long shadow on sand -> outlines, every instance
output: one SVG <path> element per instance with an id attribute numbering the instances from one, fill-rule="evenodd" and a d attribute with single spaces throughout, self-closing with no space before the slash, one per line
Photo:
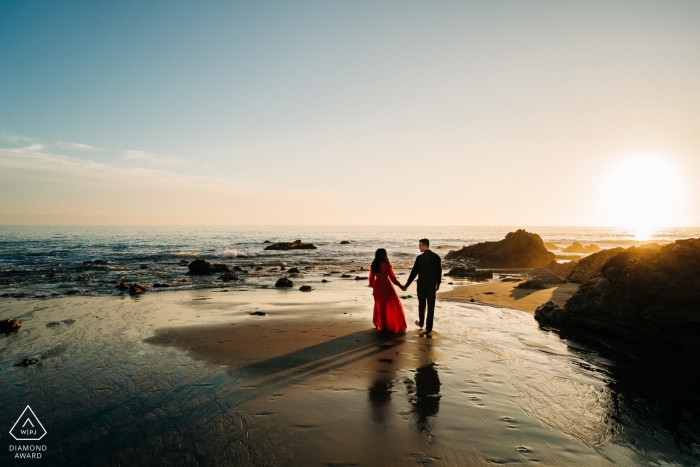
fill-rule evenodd
<path id="1" fill-rule="evenodd" d="M 544 327 L 543 330 L 556 332 L 567 345 L 570 352 L 580 358 L 571 361 L 583 372 L 595 371 L 606 382 L 610 397 L 606 408 L 609 418 L 609 423 L 615 427 L 616 435 L 641 446 L 662 446 L 662 451 L 677 459 L 678 454 L 690 464 L 697 465 L 700 460 L 700 366 L 697 357 L 679 352 L 631 343 L 606 334 L 583 331 L 561 330 Z M 668 431 L 665 436 L 659 426 Z"/>
<path id="2" fill-rule="evenodd" d="M 276 391 L 288 386 L 301 383 L 309 379 L 370 357 L 405 343 L 406 335 L 386 334 L 370 329 L 357 332 L 275 357 L 240 368 L 228 371 L 228 375 L 236 381 L 228 394 L 248 395 L 236 400 L 241 403 L 260 395 Z"/>

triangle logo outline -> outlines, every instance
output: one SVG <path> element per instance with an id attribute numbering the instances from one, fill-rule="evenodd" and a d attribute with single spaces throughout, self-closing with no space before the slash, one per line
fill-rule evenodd
<path id="1" fill-rule="evenodd" d="M 12 427 L 9 432 L 17 441 L 38 441 L 42 439 L 47 433 L 47 431 L 42 424 L 29 405 L 28 404 L 15 423 Z M 41 429 L 42 432 L 40 436 L 36 437 L 24 438 L 18 438 L 13 432 L 18 425 L 25 417 L 28 410 L 31 415 L 27 415 L 22 427 L 26 426 L 27 420 L 34 428 L 35 426 L 31 420 L 30 416 L 33 418 Z"/>

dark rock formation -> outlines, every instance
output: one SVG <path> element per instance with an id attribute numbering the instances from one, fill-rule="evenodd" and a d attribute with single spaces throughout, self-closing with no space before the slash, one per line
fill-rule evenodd
<path id="1" fill-rule="evenodd" d="M 199 259 L 195 260 L 188 265 L 189 273 L 193 275 L 203 275 L 215 273 L 232 272 L 232 271 L 227 265 L 223 264 L 213 264 L 208 262 L 204 260 Z"/>
<path id="2" fill-rule="evenodd" d="M 130 286 L 128 283 L 122 282 L 115 287 L 116 288 L 120 290 L 129 290 Z"/>
<path id="3" fill-rule="evenodd" d="M 167 288 L 172 286 L 169 284 L 159 283 L 155 283 L 151 286 L 154 288 Z"/>
<path id="4" fill-rule="evenodd" d="M 294 267 L 290 268 L 287 271 L 288 274 L 296 274 L 300 273 L 300 270 L 298 268 Z"/>
<path id="5" fill-rule="evenodd" d="M 300 240 L 296 240 L 293 242 L 285 242 L 275 243 L 270 245 L 265 248 L 265 250 L 280 250 L 303 249 L 317 249 L 317 247 L 310 243 L 304 243 Z"/>
<path id="6" fill-rule="evenodd" d="M 17 331 L 21 327 L 21 323 L 19 320 L 15 319 L 7 319 L 5 320 L 0 320 L 0 332 L 4 332 Z"/>
<path id="7" fill-rule="evenodd" d="M 264 312 L 260 311 L 257 311 L 250 313 L 250 315 L 257 316 L 264 316 L 267 314 Z"/>
<path id="8" fill-rule="evenodd" d="M 620 247 L 618 248 L 603 250 L 598 253 L 593 254 L 577 262 L 573 269 L 567 277 L 567 281 L 578 283 L 584 283 L 596 275 L 605 262 L 609 260 L 612 257 L 626 250 Z"/>
<path id="9" fill-rule="evenodd" d="M 589 245 L 584 247 L 581 243 L 577 242 L 573 242 L 570 246 L 560 251 L 570 253 L 582 253 L 586 254 L 591 253 L 596 253 L 601 251 L 601 248 L 594 244 Z"/>
<path id="10" fill-rule="evenodd" d="M 368 276 L 356 276 L 354 280 L 367 280 L 369 279 Z"/>
<path id="11" fill-rule="evenodd" d="M 326 279 L 322 279 L 322 281 L 320 282 L 324 283 L 331 282 Z"/>
<path id="12" fill-rule="evenodd" d="M 486 242 L 468 246 L 456 251 L 451 251 L 445 256 L 446 260 L 464 261 L 476 267 L 485 268 L 530 268 L 546 266 L 554 259 L 554 254 L 546 250 L 544 243 L 539 235 L 520 229 L 515 232 L 508 233 L 503 241 L 491 242 Z"/>
<path id="13" fill-rule="evenodd" d="M 548 250 L 552 251 L 553 250 L 558 250 L 561 248 L 555 244 L 550 242 L 546 242 L 544 245 L 544 247 Z"/>
<path id="14" fill-rule="evenodd" d="M 543 281 L 539 279 L 532 279 L 519 284 L 515 287 L 517 288 L 522 289 L 545 289 L 546 287 Z"/>
<path id="15" fill-rule="evenodd" d="M 352 276 L 348 274 L 343 274 L 342 273 L 341 278 L 351 278 Z"/>
<path id="16" fill-rule="evenodd" d="M 541 306 L 534 317 L 543 324 L 582 327 L 609 332 L 634 341 L 682 349 L 700 355 L 700 260 L 700 238 L 676 241 L 657 250 L 632 247 L 615 255 L 604 264 L 598 275 L 583 284 L 561 309 Z"/>
<path id="17" fill-rule="evenodd" d="M 132 284 L 129 289 L 129 293 L 135 295 L 143 293 L 149 290 L 149 289 L 146 285 L 135 283 L 137 284 Z"/>
<path id="18" fill-rule="evenodd" d="M 266 240 L 262 243 L 266 244 L 270 244 L 272 242 L 268 240 Z"/>
<path id="19" fill-rule="evenodd" d="M 539 279 L 545 284 L 560 284 L 568 282 L 564 279 L 563 279 L 556 274 L 550 269 L 545 267 L 546 268 L 537 268 L 533 270 L 531 274 L 534 279 Z"/>
<path id="20" fill-rule="evenodd" d="M 347 244 L 350 244 L 350 241 L 344 240 L 339 243 L 343 245 Z"/>
<path id="21" fill-rule="evenodd" d="M 311 286 L 305 285 L 299 288 L 300 291 L 305 292 L 309 292 L 313 290 L 313 288 Z"/>
<path id="22" fill-rule="evenodd" d="M 444 275 L 454 277 L 466 277 L 476 272 L 476 268 L 472 267 L 453 267 L 449 272 Z"/>
<path id="23" fill-rule="evenodd" d="M 36 359 L 25 359 L 20 362 L 20 363 L 14 365 L 17 366 L 21 366 L 26 367 L 33 364 L 37 363 L 38 360 Z"/>
<path id="24" fill-rule="evenodd" d="M 140 269 L 149 269 L 149 266 L 146 264 L 141 264 L 140 267 Z"/>
<path id="25" fill-rule="evenodd" d="M 287 278 L 279 278 L 275 284 L 275 287 L 281 287 L 279 288 L 286 287 L 293 287 L 294 285 L 292 281 Z"/>

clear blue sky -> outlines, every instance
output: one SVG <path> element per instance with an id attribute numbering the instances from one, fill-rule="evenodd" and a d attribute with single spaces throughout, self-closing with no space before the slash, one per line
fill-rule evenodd
<path id="1" fill-rule="evenodd" d="M 668 202 L 677 207 L 664 223 L 700 225 L 700 194 L 693 186 L 700 174 L 700 2 L 566 2 L 130 2 L 0 1 L 0 223 L 410 224 L 533 225 L 615 223 L 615 209 L 604 209 L 611 195 L 605 177 L 610 163 L 652 155 L 679 176 L 664 179 L 686 187 Z"/>

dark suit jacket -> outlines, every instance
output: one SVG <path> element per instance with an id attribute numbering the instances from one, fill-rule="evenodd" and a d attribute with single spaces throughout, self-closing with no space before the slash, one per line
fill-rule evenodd
<path id="1" fill-rule="evenodd" d="M 405 285 L 407 288 L 418 275 L 418 287 L 422 289 L 425 288 L 435 288 L 435 286 L 441 283 L 441 278 L 442 270 L 440 256 L 430 250 L 427 250 L 417 257 L 414 265 L 407 281 Z"/>

